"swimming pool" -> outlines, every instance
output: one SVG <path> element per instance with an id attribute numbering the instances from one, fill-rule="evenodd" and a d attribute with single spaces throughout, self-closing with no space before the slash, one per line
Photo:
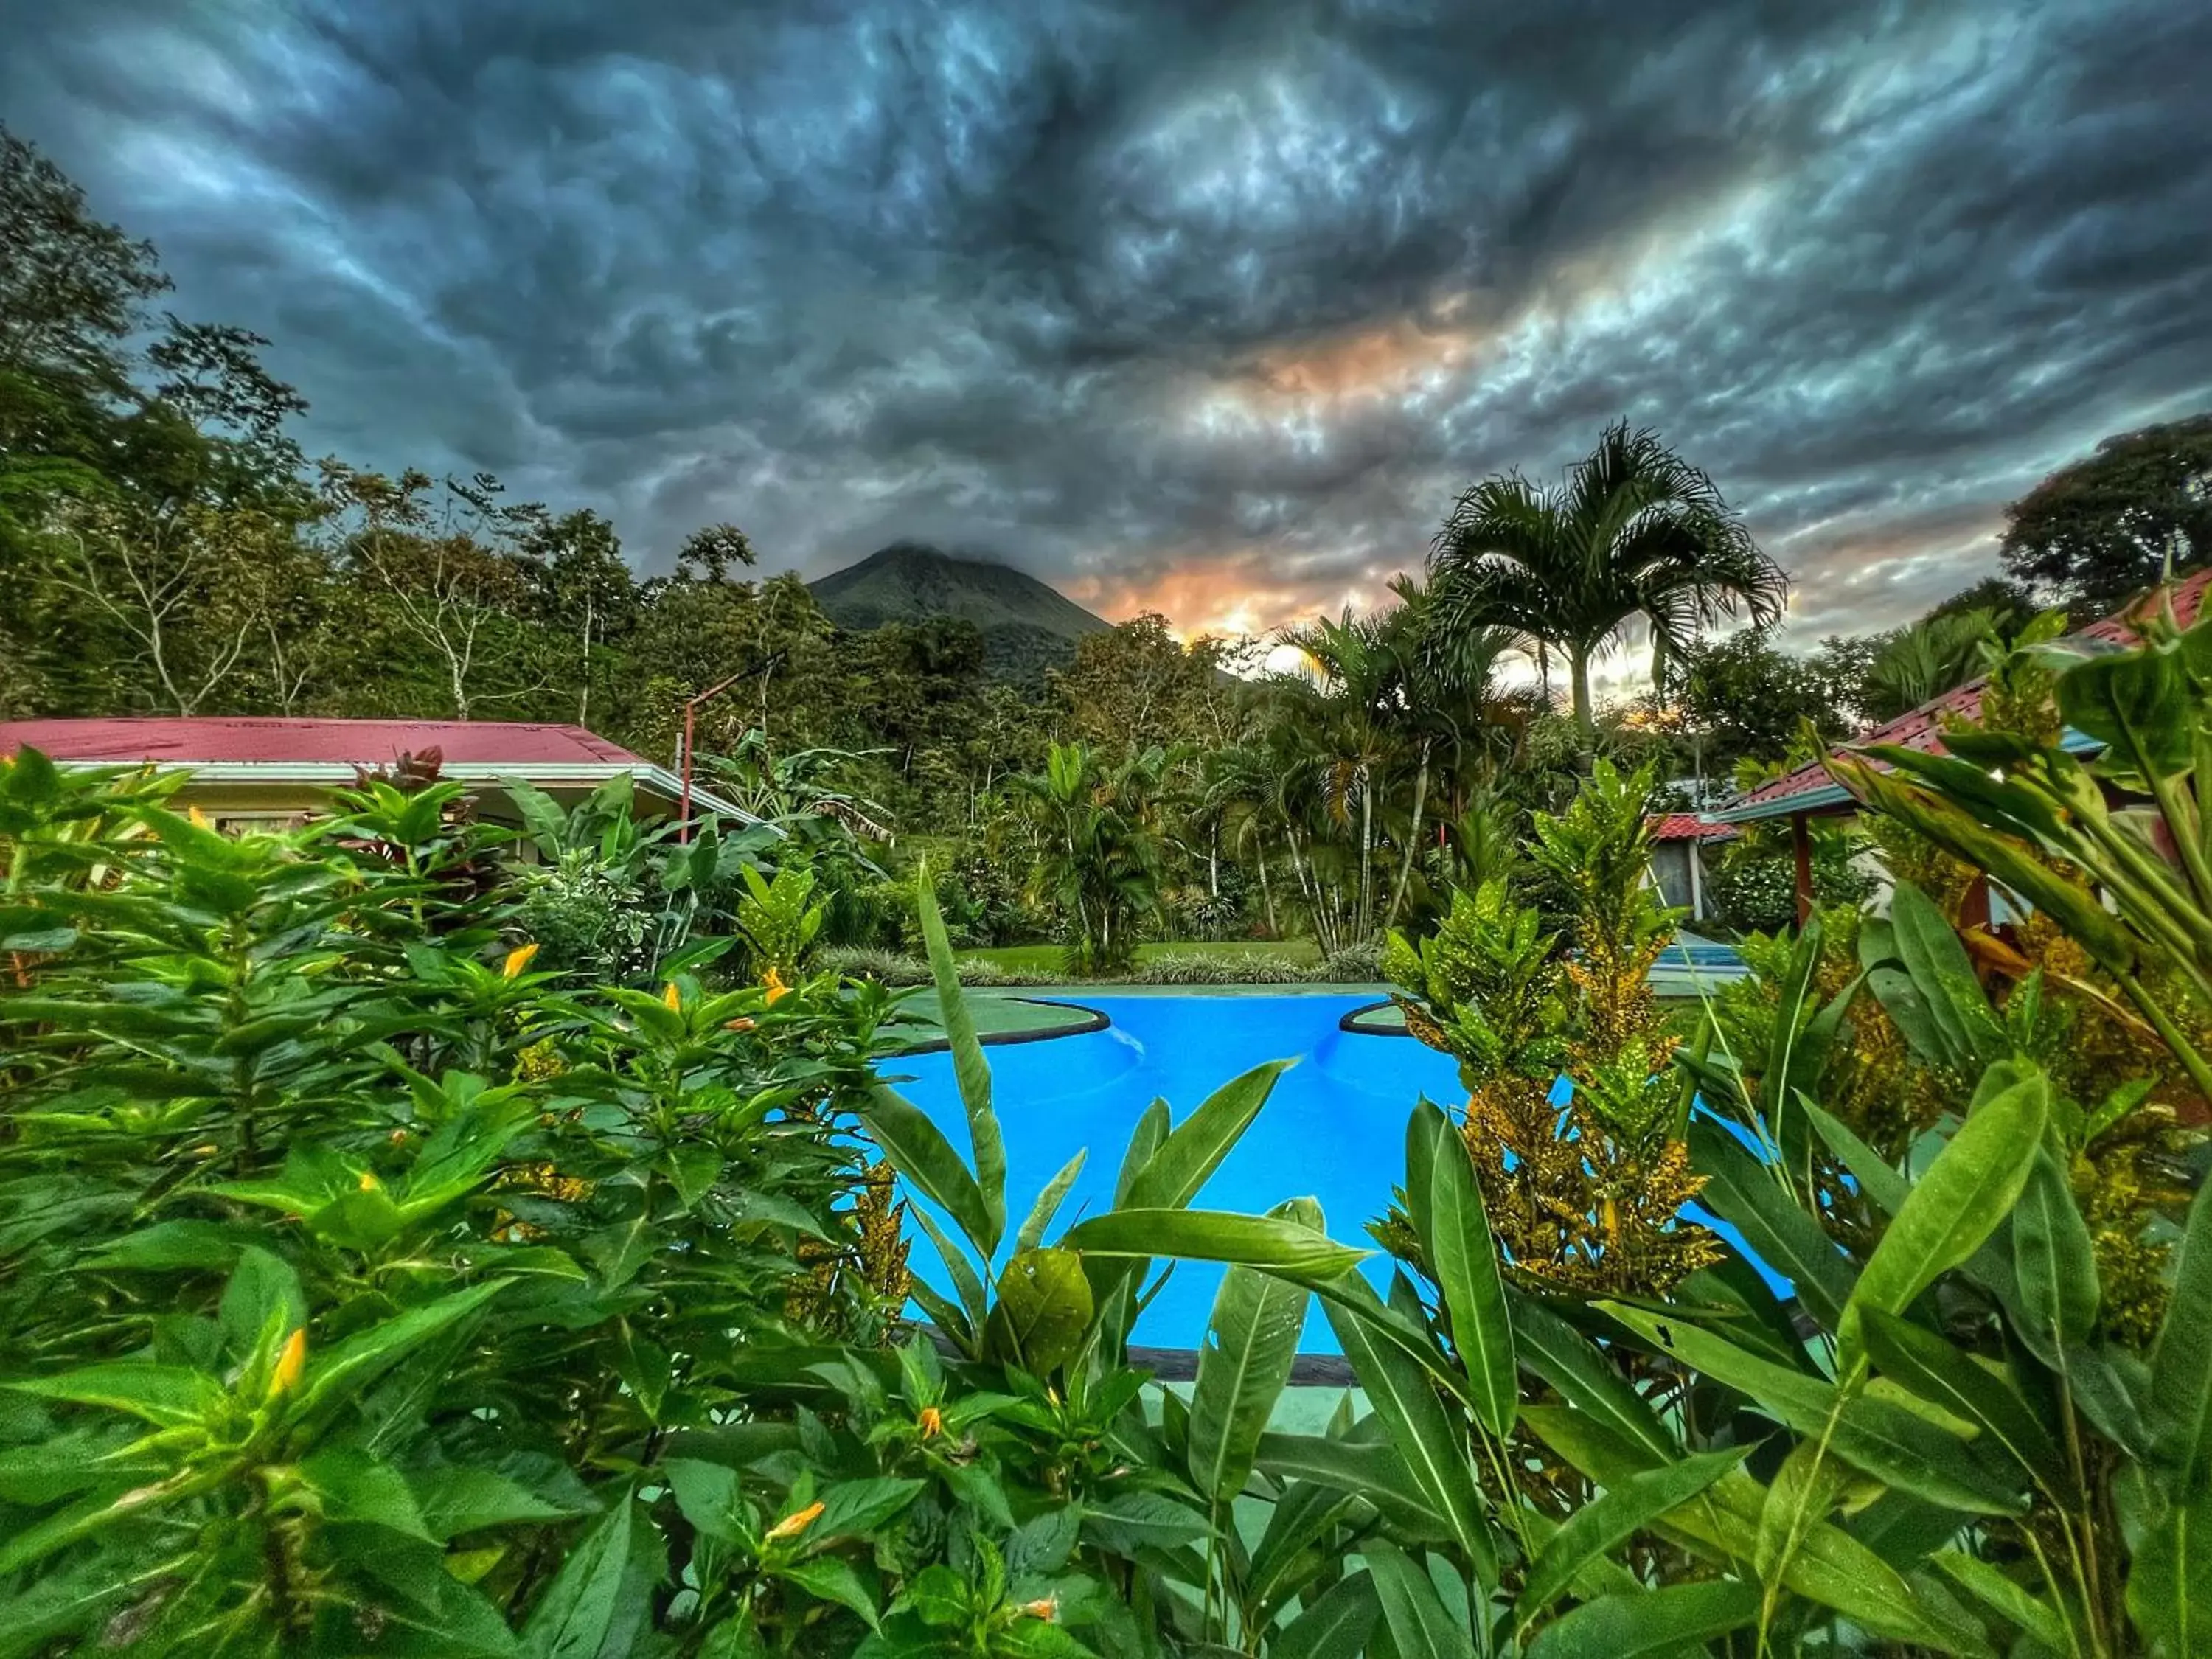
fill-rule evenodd
<path id="1" fill-rule="evenodd" d="M 1258 1213 L 1289 1197 L 1310 1196 L 1320 1201 L 1332 1237 L 1365 1245 L 1364 1224 L 1384 1212 L 1403 1170 L 1404 1126 L 1419 1097 L 1453 1105 L 1463 1098 L 1455 1061 L 1407 1036 L 1340 1030 L 1342 1016 L 1376 1000 L 1372 994 L 1084 996 L 1081 1003 L 1106 1015 L 1109 1027 L 1095 1032 L 986 1047 L 1009 1164 L 1007 1208 L 1017 1224 L 1041 1187 L 1079 1149 L 1089 1149 L 1088 1163 L 1061 1209 L 1052 1236 L 1080 1218 L 1108 1209 L 1128 1133 L 1150 1101 L 1164 1097 L 1178 1123 L 1223 1083 L 1265 1060 L 1295 1058 L 1249 1131 L 1204 1188 L 1194 1206 Z M 1184 1261 L 1137 1323 L 1138 1344 L 1190 1349 L 1200 1345 L 1223 1268 Z M 969 1143 L 949 1054 L 938 1052 L 887 1065 L 887 1075 L 912 1074 L 899 1088 L 963 1150 Z M 917 1238 L 913 1267 L 932 1286 L 950 1291 L 930 1246 Z M 1310 1311 L 1301 1351 L 1336 1352 L 1327 1322 Z M 1387 1283 L 1389 1261 L 1378 1254 L 1367 1266 L 1378 1285 Z"/>

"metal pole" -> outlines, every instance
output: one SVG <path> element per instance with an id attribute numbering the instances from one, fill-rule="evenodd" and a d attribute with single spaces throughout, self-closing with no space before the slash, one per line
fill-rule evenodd
<path id="1" fill-rule="evenodd" d="M 696 742 L 696 709 L 750 675 L 742 673 L 732 676 L 686 700 L 684 705 L 684 722 L 680 743 L 679 769 L 681 782 L 681 801 L 678 839 L 681 845 L 689 842 L 692 805 L 692 777 Z"/>
<path id="2" fill-rule="evenodd" d="M 678 837 L 679 844 L 689 844 L 692 803 L 692 769 L 695 722 L 695 704 L 688 700 L 684 705 L 683 730 L 680 740 L 681 800 Z"/>

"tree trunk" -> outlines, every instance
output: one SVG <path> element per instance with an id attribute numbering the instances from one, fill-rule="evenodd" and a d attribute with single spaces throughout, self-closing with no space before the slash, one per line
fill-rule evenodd
<path id="1" fill-rule="evenodd" d="M 1406 840 L 1401 866 L 1385 924 L 1386 927 L 1395 925 L 1404 903 L 1419 848 L 1430 773 L 1431 740 L 1422 739 L 1411 823 Z"/>
<path id="2" fill-rule="evenodd" d="M 1577 647 L 1571 649 L 1572 711 L 1577 731 L 1581 770 L 1587 775 L 1593 769 L 1595 750 L 1595 737 L 1591 701 L 1588 648 Z"/>
<path id="3" fill-rule="evenodd" d="M 586 594 L 580 665 L 581 682 L 577 720 L 579 726 L 588 726 L 588 702 L 591 687 L 592 666 L 590 653 L 594 617 L 592 595 L 587 591 Z"/>
<path id="4" fill-rule="evenodd" d="M 1372 780 L 1370 775 L 1363 780 L 1362 792 L 1361 867 L 1358 893 L 1358 930 L 1362 940 L 1370 936 L 1372 923 L 1372 858 L 1374 847 Z"/>
<path id="5" fill-rule="evenodd" d="M 1262 842 L 1257 855 L 1258 873 L 1263 896 L 1263 906 L 1270 936 L 1279 939 L 1280 933 L 1268 872 L 1268 857 Z"/>

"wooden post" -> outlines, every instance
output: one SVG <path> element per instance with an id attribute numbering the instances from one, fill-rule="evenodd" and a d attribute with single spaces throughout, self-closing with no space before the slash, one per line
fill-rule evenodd
<path id="1" fill-rule="evenodd" d="M 1795 870 L 1797 922 L 1801 928 L 1809 923 L 1814 911 L 1814 887 L 1809 814 L 1794 814 L 1791 820 Z"/>
<path id="2" fill-rule="evenodd" d="M 1963 929 L 1978 928 L 1989 931 L 1994 924 L 1990 888 L 1986 875 L 1978 875 L 1970 884 L 1961 899 L 1958 925 Z"/>

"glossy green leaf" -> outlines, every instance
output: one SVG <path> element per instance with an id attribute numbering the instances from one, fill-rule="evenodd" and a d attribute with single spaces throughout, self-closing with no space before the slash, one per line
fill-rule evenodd
<path id="1" fill-rule="evenodd" d="M 1010 1260 L 997 1284 L 998 1297 L 987 1323 L 986 1334 L 994 1358 L 1021 1365 L 1040 1377 L 1049 1375 L 1077 1354 L 1091 1322 L 1094 1309 L 1091 1289 L 1077 1253 L 1066 1248 L 1039 1248 L 1019 1252 Z"/>
<path id="2" fill-rule="evenodd" d="M 1363 1550 L 1381 1608 L 1382 1623 L 1388 1627 L 1397 1659 L 1474 1659 L 1474 1640 L 1467 1607 L 1447 1608 L 1428 1574 L 1401 1551 L 1382 1542 L 1369 1542 Z"/>
<path id="3" fill-rule="evenodd" d="M 1277 1479 L 1311 1482 L 1370 1502 L 1402 1535 L 1447 1542 L 1455 1536 L 1452 1522 L 1413 1474 L 1392 1443 L 1357 1438 L 1270 1433 L 1263 1434 L 1257 1451 L 1256 1466 Z"/>
<path id="4" fill-rule="evenodd" d="M 2013 1211 L 2040 1147 L 2048 1107 L 2049 1084 L 2039 1072 L 2028 1071 L 2015 1083 L 1975 1108 L 1919 1180 L 1862 1270 L 1838 1328 L 1838 1372 L 1848 1377 L 1864 1364 L 1858 1323 L 1866 1309 L 1901 1314 L 1941 1273 L 1967 1261 Z"/>
<path id="5" fill-rule="evenodd" d="M 2168 1504 L 2135 1550 L 2126 1590 L 2127 1608 L 2138 1630 L 2163 1654 L 2177 1659 L 2212 1652 L 2212 1486 L 2201 1486 Z"/>
<path id="6" fill-rule="evenodd" d="M 2183 1490 L 2212 1485 L 2212 1181 L 2201 1186 L 2191 1206 L 2185 1231 L 2175 1263 L 2173 1291 L 2154 1352 L 2146 1426 L 2156 1457 Z"/>
<path id="7" fill-rule="evenodd" d="M 1790 1450 L 1768 1483 L 1755 1536 L 1753 1565 L 1756 1577 L 1762 1586 L 1776 1585 L 1805 1533 L 1830 1516 L 1849 1472 L 1820 1440 L 1801 1439 Z"/>
<path id="8" fill-rule="evenodd" d="M 981 1225 L 970 1232 L 980 1255 L 988 1261 L 995 1253 L 1006 1224 L 1005 1191 L 1006 1168 L 1001 1131 L 993 1106 L 991 1073 L 958 981 L 957 967 L 935 897 L 934 885 L 925 867 L 916 882 L 917 908 L 938 996 L 940 1021 L 950 1047 L 957 1084 L 965 1110 L 975 1160 L 973 1182 Z"/>
<path id="9" fill-rule="evenodd" d="M 1673 1462 L 1682 1455 L 1679 1441 L 1632 1384 L 1589 1340 L 1540 1303 L 1509 1287 L 1508 1293 L 1520 1362 L 1586 1417 L 1659 1462 Z"/>
<path id="10" fill-rule="evenodd" d="M 1981 1431 L 1981 1443 L 2002 1450 L 2026 1472 L 2053 1490 L 2063 1490 L 2069 1479 L 2056 1441 L 2007 1379 L 1995 1374 L 1936 1334 L 1893 1315 L 1875 1311 L 1864 1316 L 1863 1330 L 1869 1356 L 1880 1375 Z"/>
<path id="11" fill-rule="evenodd" d="M 1064 1199 L 1081 1173 L 1087 1158 L 1087 1149 L 1079 1149 L 1040 1192 L 1030 1212 L 1016 1234 L 1015 1247 L 1018 1251 L 1033 1249 L 1043 1243 L 1044 1236 Z"/>
<path id="12" fill-rule="evenodd" d="M 292 1414 L 301 1416 L 360 1391 L 434 1336 L 473 1315 L 513 1281 L 500 1279 L 454 1292 L 356 1334 L 317 1357 L 310 1347 L 306 1372 Z"/>
<path id="13" fill-rule="evenodd" d="M 1365 1650 L 1382 1613 L 1372 1576 L 1365 1571 L 1352 1572 L 1315 1600 L 1294 1620 L 1271 1634 L 1267 1649 L 1269 1659 L 1357 1659 Z"/>
<path id="14" fill-rule="evenodd" d="M 915 1478 L 868 1477 L 834 1481 L 818 1493 L 824 1508 L 807 1533 L 807 1541 L 817 1548 L 839 1538 L 867 1538 L 909 1506 L 926 1487 L 927 1482 Z"/>
<path id="15" fill-rule="evenodd" d="M 639 1504 L 624 1490 L 615 1498 L 600 1520 L 568 1550 L 559 1571 L 533 1608 L 522 1630 L 522 1648 L 528 1659 L 618 1659 L 630 1651 L 651 1613 L 651 1597 L 662 1573 L 662 1557 L 658 1532 L 641 1516 Z"/>
<path id="16" fill-rule="evenodd" d="M 1250 1473 L 1260 1440 L 1291 1374 L 1307 1310 L 1308 1291 L 1295 1282 L 1244 1266 L 1231 1267 L 1214 1300 L 1191 1397 L 1188 1455 L 1191 1480 L 1201 1495 L 1224 1504 L 1242 1491 Z M 1322 1210 L 1310 1198 L 1289 1200 L 1268 1213 L 1320 1233 L 1324 1231 Z"/>
<path id="17" fill-rule="evenodd" d="M 1116 1179 L 1115 1202 L 1116 1208 L 1129 1203 L 1134 1184 L 1173 1128 L 1167 1102 L 1156 1097 L 1146 1106 L 1132 1131 Z"/>
<path id="18" fill-rule="evenodd" d="M 920 1109 L 887 1087 L 878 1086 L 859 1112 L 862 1122 L 892 1166 L 915 1189 L 949 1215 L 987 1262 L 995 1247 L 995 1233 L 986 1200 L 975 1178 L 934 1123 Z"/>
<path id="19" fill-rule="evenodd" d="M 1905 1176 L 1868 1146 L 1853 1131 L 1811 1100 L 1801 1097 L 1800 1106 L 1831 1152 L 1844 1166 L 1870 1201 L 1883 1215 L 1893 1218 L 1904 1206 L 1911 1185 Z"/>
<path id="20" fill-rule="evenodd" d="M 1425 1371 L 1395 1346 L 1378 1340 L 1368 1320 L 1334 1299 L 1322 1304 L 1340 1346 L 1428 1506 L 1444 1518 L 1477 1568 L 1495 1559 L 1490 1525 L 1470 1460 L 1469 1425 L 1439 1398 Z M 1371 1289 L 1356 1279 L 1347 1284 L 1351 1297 L 1381 1305 Z M 1482 1577 L 1494 1583 L 1494 1565 Z"/>
<path id="21" fill-rule="evenodd" d="M 1747 1395 L 1775 1419 L 1802 1435 L 1825 1440 L 1834 1455 L 1895 1487 L 1940 1505 L 1971 1513 L 2016 1513 L 2026 1507 L 2021 1479 L 1986 1461 L 1974 1446 L 1913 1412 L 1759 1358 L 1687 1322 L 1616 1304 L 1599 1304 L 1613 1317 L 1702 1375 Z"/>
<path id="22" fill-rule="evenodd" d="M 1731 1579 L 1678 1584 L 1644 1592 L 1607 1594 L 1577 1607 L 1539 1632 L 1527 1650 L 1528 1659 L 1626 1659 L 1626 1656 L 1680 1653 L 1756 1621 L 1761 1608 L 1761 1592 L 1757 1583 Z"/>
<path id="23" fill-rule="evenodd" d="M 1910 883 L 1899 883 L 1893 894 L 1889 917 L 1894 952 L 1921 994 L 1942 1052 L 1929 1058 L 1969 1077 L 2009 1056 L 2013 1048 L 1990 1005 L 1954 928 L 1934 902 Z"/>
<path id="24" fill-rule="evenodd" d="M 1936 1552 L 1929 1559 L 1932 1565 L 1976 1601 L 1995 1612 L 2047 1650 L 2055 1653 L 2067 1652 L 2071 1645 L 2066 1620 L 2046 1603 L 1990 1563 L 1953 1548 Z"/>
<path id="25" fill-rule="evenodd" d="M 2021 1339 L 2045 1365 L 2062 1373 L 2070 1370 L 2069 1356 L 2087 1346 L 2092 1336 L 2101 1296 L 2092 1240 L 2064 1171 L 2046 1144 L 2036 1158 L 2012 1216 L 2011 1234 L 2019 1302 L 2018 1325 Z"/>
<path id="26" fill-rule="evenodd" d="M 424 1525 L 431 1536 L 441 1541 L 465 1533 L 501 1525 L 563 1519 L 583 1512 L 581 1505 L 555 1501 L 495 1468 L 447 1465 L 410 1474 L 409 1479 Z"/>
<path id="27" fill-rule="evenodd" d="M 1131 1183 L 1122 1206 L 1135 1209 L 1175 1209 L 1188 1206 L 1256 1118 L 1279 1078 L 1292 1061 L 1270 1061 L 1246 1072 L 1216 1091 L 1188 1119 L 1170 1130 Z"/>
<path id="28" fill-rule="evenodd" d="M 2188 770 L 2193 761 L 2194 713 L 2179 657 L 2171 650 L 2147 647 L 2101 654 L 2076 662 L 2058 677 L 2057 687 L 2060 712 L 2068 725 L 2106 744 L 2108 762 L 2130 775 L 2159 780 Z"/>
<path id="29" fill-rule="evenodd" d="M 1370 1253 L 1335 1243 L 1319 1231 L 1291 1220 L 1224 1212 L 1130 1208 L 1114 1211 L 1081 1222 L 1061 1237 L 1060 1249 L 1108 1257 L 1171 1257 L 1239 1263 L 1309 1281 L 1334 1279 L 1347 1273 Z"/>
<path id="30" fill-rule="evenodd" d="M 1741 1231 L 1750 1250 L 1772 1270 L 1788 1278 L 1808 1310 L 1828 1328 L 1834 1329 L 1851 1294 L 1854 1279 L 1852 1267 L 1818 1223 L 1795 1201 L 1774 1176 L 1723 1126 L 1700 1119 L 1692 1122 L 1690 1139 L 1693 1166 L 1709 1180 L 1698 1200 Z"/>
<path id="31" fill-rule="evenodd" d="M 1518 1401 L 1518 1376 L 1511 1325 L 1505 1304 L 1496 1248 L 1468 1157 L 1455 1131 L 1442 1112 L 1425 1101 L 1413 1116 L 1430 1129 L 1429 1241 L 1431 1263 L 1451 1320 L 1452 1340 L 1467 1373 L 1473 1410 L 1486 1431 L 1501 1438 L 1511 1431 Z"/>
<path id="32" fill-rule="evenodd" d="M 1280 1490 L 1267 1511 L 1267 1524 L 1258 1542 L 1251 1547 L 1243 1584 L 1243 1598 L 1255 1608 L 1282 1607 L 1291 1596 L 1303 1596 L 1313 1581 L 1335 1565 L 1338 1551 L 1329 1547 L 1358 1510 L 1364 1514 L 1364 1506 L 1352 1493 L 1312 1480 L 1294 1480 Z"/>
<path id="33" fill-rule="evenodd" d="M 1825 1522 L 1808 1531 L 1783 1572 L 1784 1587 L 1890 1639 L 1978 1659 L 1991 1652 L 1979 1626 L 1958 1616 L 1955 1608 L 1919 1597 L 1911 1581 L 1844 1531 Z M 1703 1494 L 1654 1524 L 1657 1529 L 1721 1565 L 1749 1565 L 1755 1556 L 1757 1532 L 1767 1489 L 1741 1470 L 1726 1473 Z M 1586 1477 L 1607 1488 L 1657 1464 L 1652 1455 L 1576 1412 L 1561 1407 L 1523 1406 L 1522 1423 Z"/>
<path id="34" fill-rule="evenodd" d="M 1753 1449 L 1750 1444 L 1698 1455 L 1634 1474 L 1573 1511 L 1546 1542 L 1529 1567 L 1513 1615 L 1516 1629 L 1525 1631 L 1558 1597 L 1566 1592 L 1588 1565 L 1696 1496 L 1740 1462 Z"/>
<path id="35" fill-rule="evenodd" d="M 215 1378 L 187 1367 L 131 1361 L 118 1361 L 88 1366 L 54 1376 L 21 1380 L 5 1385 L 19 1393 L 122 1412 L 161 1427 L 200 1422 L 224 1406 L 226 1394 Z"/>
<path id="36" fill-rule="evenodd" d="M 1187 1503 L 1178 1502 L 1164 1492 L 1139 1492 L 1125 1493 L 1085 1509 L 1083 1522 L 1083 1535 L 1109 1551 L 1133 1559 L 1143 1550 L 1170 1550 L 1206 1539 L 1212 1531 L 1206 1517 Z"/>
<path id="37" fill-rule="evenodd" d="M 803 1589 L 816 1599 L 849 1609 L 872 1629 L 880 1622 L 876 1597 L 854 1566 L 841 1557 L 823 1556 L 776 1566 L 775 1576 Z"/>

